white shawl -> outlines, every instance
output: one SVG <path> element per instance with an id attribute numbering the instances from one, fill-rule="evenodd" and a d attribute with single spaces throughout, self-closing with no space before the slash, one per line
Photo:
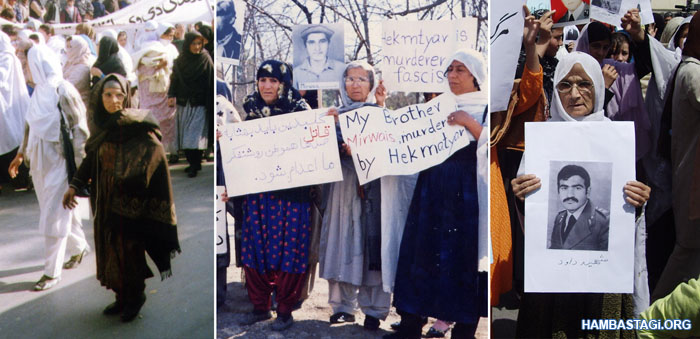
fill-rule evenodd
<path id="1" fill-rule="evenodd" d="M 15 50 L 10 41 L 10 38 L 4 33 L 0 32 L 0 155 L 5 154 L 18 147 L 22 141 L 24 130 L 25 116 L 29 103 L 29 98 L 21 63 L 15 54 Z"/>

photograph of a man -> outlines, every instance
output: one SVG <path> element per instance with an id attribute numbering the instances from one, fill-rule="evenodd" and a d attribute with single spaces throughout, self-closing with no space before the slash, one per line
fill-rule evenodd
<path id="1" fill-rule="evenodd" d="M 218 0 L 216 10 L 217 21 L 216 28 L 217 50 L 216 52 L 218 60 L 229 63 L 237 64 L 240 56 L 242 36 L 239 32 L 239 28 L 236 27 L 237 12 L 236 11 L 236 5 L 233 0 Z M 238 26 L 241 26 L 243 20 L 239 20 L 240 22 Z M 239 7 L 245 9 L 245 5 Z"/>
<path id="2" fill-rule="evenodd" d="M 340 79 L 345 65 L 343 58 L 343 27 L 341 23 L 332 25 L 311 25 L 295 26 L 293 30 L 298 31 L 297 39 L 294 39 L 294 61 L 293 69 L 294 87 L 304 90 L 309 89 L 319 89 L 338 88 Z"/>
<path id="3" fill-rule="evenodd" d="M 557 213 L 551 233 L 551 241 L 549 249 L 608 251 L 609 224 L 609 210 L 594 206 L 590 198 L 592 189 L 591 184 L 591 177 L 584 167 L 572 163 L 561 168 L 557 175 L 557 183 L 558 199 L 563 210 Z"/>
<path id="4" fill-rule="evenodd" d="M 580 20 L 584 20 L 589 19 L 590 6 L 589 3 L 584 2 L 581 0 L 554 0 L 556 1 L 560 1 L 567 10 L 564 15 L 560 17 L 557 23 L 571 22 Z"/>

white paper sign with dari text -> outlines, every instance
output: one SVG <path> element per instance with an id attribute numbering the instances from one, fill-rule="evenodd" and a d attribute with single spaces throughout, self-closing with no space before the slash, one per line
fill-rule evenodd
<path id="1" fill-rule="evenodd" d="M 623 189 L 626 182 L 635 180 L 635 149 L 634 126 L 632 122 L 541 122 L 525 124 L 525 138 L 524 169 L 522 174 L 535 174 L 541 181 L 541 187 L 525 198 L 525 235 L 524 254 L 525 292 L 550 293 L 632 293 L 634 284 L 635 207 L 625 201 Z"/>
<path id="2" fill-rule="evenodd" d="M 466 48 L 476 48 L 477 18 L 469 17 L 449 21 L 445 20 L 435 21 L 383 21 L 382 26 L 382 56 L 380 64 L 385 85 L 389 89 L 393 91 L 416 92 L 444 92 L 448 90 L 447 80 L 444 74 L 449 64 L 449 59 L 456 50 Z"/>
<path id="3" fill-rule="evenodd" d="M 457 110 L 454 96 L 448 93 L 440 96 L 424 104 L 412 105 L 393 111 L 377 107 L 366 107 L 340 114 L 339 121 L 344 142 L 349 146 L 360 184 L 364 184 L 377 178 L 387 175 L 404 175 L 413 174 L 441 163 L 458 150 L 468 145 L 475 138 L 461 125 L 448 126 L 446 119 L 448 115 Z"/>
<path id="4" fill-rule="evenodd" d="M 335 126 L 333 117 L 325 115 L 326 109 L 292 113 L 221 126 L 222 137 L 219 139 L 228 195 L 235 196 L 338 181 L 342 180 Z"/>

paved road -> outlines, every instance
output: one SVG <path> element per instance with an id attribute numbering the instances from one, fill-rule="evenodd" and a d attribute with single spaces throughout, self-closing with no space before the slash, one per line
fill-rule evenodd
<path id="1" fill-rule="evenodd" d="M 213 221 L 213 163 L 205 163 L 200 175 L 192 179 L 186 177 L 183 163 L 171 167 L 178 221 L 178 230 L 182 253 L 173 260 L 173 277 L 162 281 L 155 277 L 147 280 L 146 292 L 148 300 L 142 309 L 139 318 L 128 324 L 121 323 L 118 317 L 106 317 L 101 314 L 102 309 L 114 300 L 114 293 L 103 288 L 95 278 L 95 253 L 89 253 L 77 269 L 63 271 L 61 283 L 49 290 L 42 292 L 29 291 L 43 273 L 43 238 L 37 228 L 39 216 L 35 192 L 13 192 L 6 187 L 0 196 L 0 338 L 214 338 L 213 276 L 214 272 Z M 91 246 L 93 246 L 93 229 L 91 220 L 84 220 L 83 228 Z M 149 260 L 152 270 L 158 275 L 154 264 Z"/>

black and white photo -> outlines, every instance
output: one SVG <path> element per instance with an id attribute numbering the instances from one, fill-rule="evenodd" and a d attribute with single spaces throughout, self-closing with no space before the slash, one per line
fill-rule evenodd
<path id="1" fill-rule="evenodd" d="M 216 35 L 217 45 L 216 49 L 217 61 L 237 65 L 239 61 L 241 51 L 243 22 L 245 7 L 242 2 L 231 0 L 218 0 L 216 6 L 216 14 L 217 18 L 216 27 Z"/>
<path id="2" fill-rule="evenodd" d="M 317 24 L 313 25 L 300 25 L 294 26 L 292 35 L 294 60 L 293 71 L 294 87 L 301 90 L 316 89 L 333 89 L 339 87 L 339 80 L 345 67 L 344 56 L 344 37 L 342 24 Z"/>

